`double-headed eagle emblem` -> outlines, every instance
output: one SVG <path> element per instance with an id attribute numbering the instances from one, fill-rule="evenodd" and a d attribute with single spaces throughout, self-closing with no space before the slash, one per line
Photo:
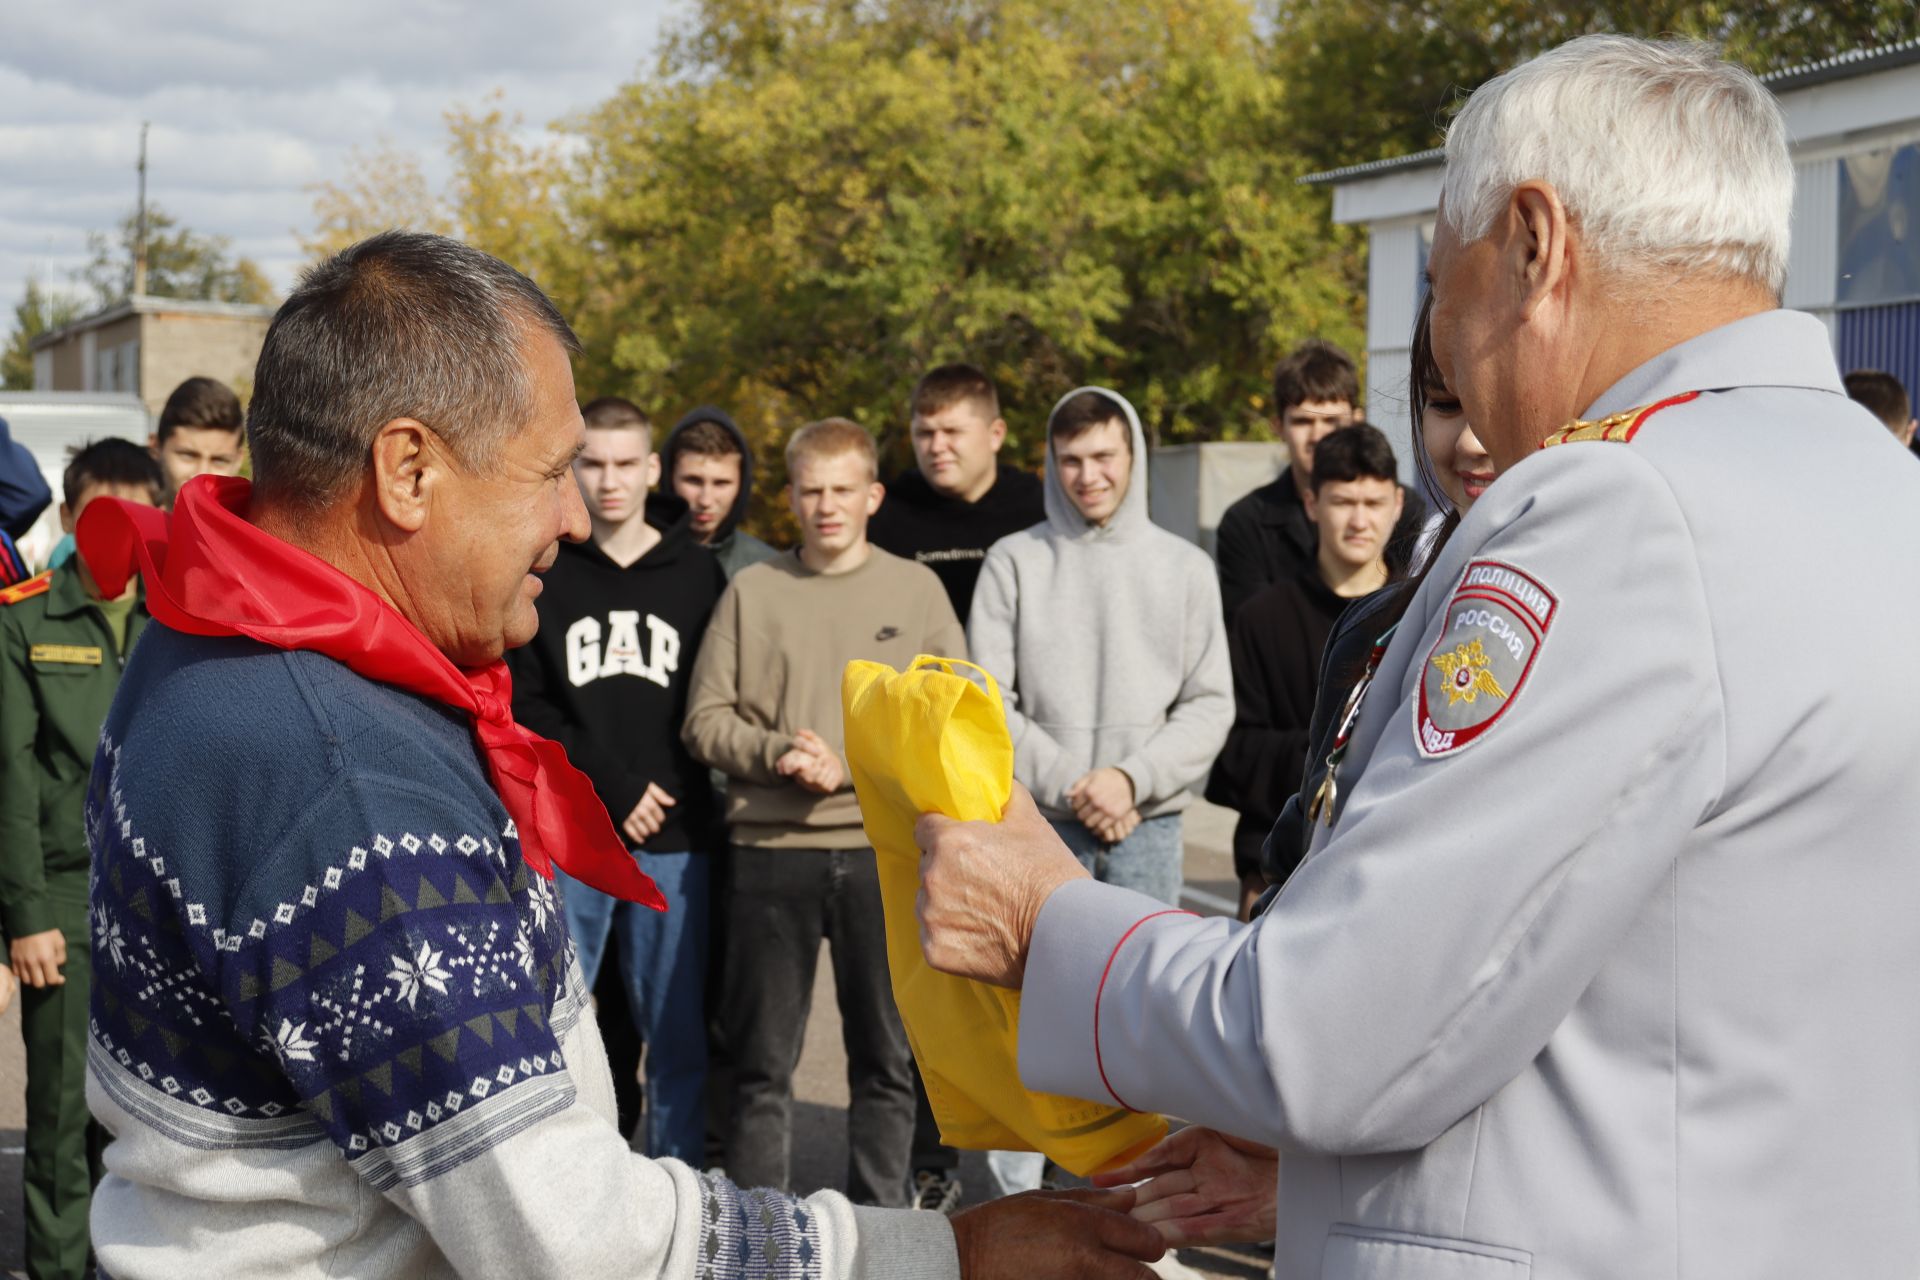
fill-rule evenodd
<path id="1" fill-rule="evenodd" d="M 1439 654 L 1431 660 L 1441 673 L 1445 681 L 1449 707 L 1463 701 L 1473 705 L 1482 692 L 1496 699 L 1505 699 L 1509 696 L 1490 672 L 1490 661 L 1479 638 L 1469 643 L 1459 643 L 1452 652 Z"/>

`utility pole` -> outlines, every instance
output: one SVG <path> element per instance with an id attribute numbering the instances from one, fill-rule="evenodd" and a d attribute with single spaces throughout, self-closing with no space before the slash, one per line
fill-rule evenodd
<path id="1" fill-rule="evenodd" d="M 148 122 L 143 121 L 140 138 L 140 148 L 137 168 L 138 176 L 138 189 L 133 283 L 132 294 L 137 297 L 145 294 L 146 290 L 148 266 L 147 257 L 147 213 L 146 190 Z"/>

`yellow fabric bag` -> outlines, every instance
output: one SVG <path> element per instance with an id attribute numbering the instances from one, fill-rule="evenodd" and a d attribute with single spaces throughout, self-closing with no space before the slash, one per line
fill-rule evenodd
<path id="1" fill-rule="evenodd" d="M 883 900 L 892 988 L 945 1144 L 966 1149 L 1039 1150 L 1078 1176 L 1126 1161 L 1160 1140 L 1169 1128 L 1163 1117 L 1027 1090 L 1018 1075 L 1019 993 L 936 972 L 923 957 L 916 914 L 920 856 L 913 833 L 920 814 L 931 811 L 962 820 L 999 820 L 1011 796 L 1013 751 L 997 686 L 990 675 L 969 663 L 921 655 L 903 673 L 873 661 L 851 661 L 844 672 L 842 694 L 847 757 L 869 840 L 875 848 Z M 953 670 L 964 666 L 984 676 L 986 690 Z"/>

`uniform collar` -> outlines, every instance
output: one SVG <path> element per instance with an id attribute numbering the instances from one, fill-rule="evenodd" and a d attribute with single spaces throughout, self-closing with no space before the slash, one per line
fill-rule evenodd
<path id="1" fill-rule="evenodd" d="M 1740 319 L 1685 341 L 1641 365 L 1612 386 L 1581 415 L 1582 420 L 1593 421 L 1690 391 L 1715 391 L 1743 387 L 1787 387 L 1845 393 L 1826 326 L 1818 318 L 1804 312 L 1776 309 Z"/>
<path id="2" fill-rule="evenodd" d="M 53 574 L 47 594 L 46 614 L 50 618 L 66 618 L 80 615 L 102 603 L 88 593 L 77 563 L 70 562 Z M 143 600 L 143 593 L 135 599 Z"/>

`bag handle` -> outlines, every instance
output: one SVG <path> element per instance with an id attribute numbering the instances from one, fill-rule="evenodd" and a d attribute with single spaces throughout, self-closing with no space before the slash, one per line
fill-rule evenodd
<path id="1" fill-rule="evenodd" d="M 987 691 L 997 704 L 1003 702 L 996 679 L 986 669 L 972 662 L 928 654 L 920 654 L 913 659 L 906 670 L 910 672 L 925 669 L 938 669 L 952 675 L 961 674 L 953 668 L 962 667 L 976 673 L 983 679 Z"/>

